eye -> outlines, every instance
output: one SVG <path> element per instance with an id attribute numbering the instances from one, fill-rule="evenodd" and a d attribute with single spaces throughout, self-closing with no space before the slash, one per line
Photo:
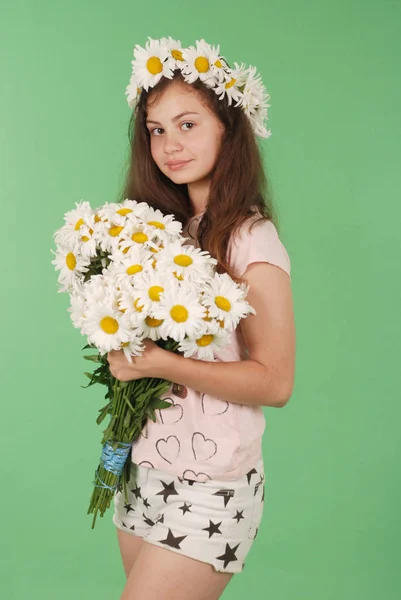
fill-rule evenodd
<path id="1" fill-rule="evenodd" d="M 150 135 L 154 135 L 158 136 L 159 134 L 154 133 L 158 130 L 164 131 L 163 128 L 157 127 L 154 128 L 149 130 Z M 183 125 L 181 126 L 187 125 L 191 126 L 190 129 L 195 125 L 194 123 L 190 122 L 185 122 L 181 124 Z M 188 129 L 185 130 L 188 131 Z"/>
<path id="2" fill-rule="evenodd" d="M 155 127 L 157 128 L 150 129 L 149 131 L 151 135 L 155 135 L 154 132 L 159 129 L 163 129 L 161 128 Z"/>

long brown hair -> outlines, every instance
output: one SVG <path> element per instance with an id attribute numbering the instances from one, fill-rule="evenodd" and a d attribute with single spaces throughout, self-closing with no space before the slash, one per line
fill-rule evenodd
<path id="1" fill-rule="evenodd" d="M 200 248 L 209 252 L 218 262 L 216 269 L 218 273 L 227 272 L 235 281 L 240 281 L 232 272 L 227 254 L 230 238 L 247 219 L 256 213 L 257 217 L 252 219 L 251 226 L 260 221 L 271 220 L 278 229 L 277 217 L 272 204 L 269 181 L 264 170 L 262 156 L 254 133 L 247 117 L 242 109 L 233 105 L 229 106 L 225 98 L 221 101 L 215 92 L 206 86 L 203 82 L 196 80 L 191 86 L 200 94 L 200 98 L 216 115 L 224 126 L 219 153 L 212 173 L 209 194 L 206 209 L 197 229 L 197 240 Z M 142 91 L 138 102 L 131 115 L 128 134 L 130 149 L 126 179 L 118 200 L 120 202 L 127 198 L 146 203 L 165 214 L 171 214 L 185 226 L 190 218 L 194 215 L 186 184 L 176 184 L 161 172 L 152 157 L 150 147 L 150 135 L 146 125 L 147 103 L 157 99 L 164 89 L 178 79 L 184 80 L 180 71 L 176 69 L 173 79 L 162 77 L 155 87 Z"/>

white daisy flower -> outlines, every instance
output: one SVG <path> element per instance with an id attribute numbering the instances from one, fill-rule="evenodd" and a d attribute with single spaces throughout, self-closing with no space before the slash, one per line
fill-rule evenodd
<path id="1" fill-rule="evenodd" d="M 83 284 L 82 288 L 82 292 L 88 305 L 99 303 L 102 304 L 110 303 L 114 310 L 118 310 L 118 299 L 119 291 L 117 287 L 115 278 L 105 269 L 104 273 L 92 275 L 90 279 Z"/>
<path id="2" fill-rule="evenodd" d="M 84 275 L 89 269 L 90 261 L 78 253 L 58 246 L 55 253 L 52 249 L 51 252 L 57 257 L 51 261 L 51 264 L 55 265 L 55 271 L 59 270 L 58 282 L 61 286 L 58 292 L 72 292 L 78 289 L 79 283 L 83 281 Z"/>
<path id="3" fill-rule="evenodd" d="M 117 225 L 124 225 L 126 221 L 126 217 L 132 213 L 133 213 L 133 208 L 129 206 L 123 206 L 123 204 L 118 202 L 108 203 L 106 202 L 103 206 L 98 209 L 97 214 L 98 218 L 103 222 L 110 223 Z"/>
<path id="4" fill-rule="evenodd" d="M 112 350 L 118 350 L 123 342 L 128 342 L 132 337 L 131 324 L 129 318 L 120 311 L 115 309 L 108 303 L 106 304 L 92 304 L 88 306 L 86 313 L 86 318 L 84 324 L 84 331 L 88 338 L 89 343 L 94 344 L 99 350 L 103 354 Z"/>
<path id="5" fill-rule="evenodd" d="M 128 362 L 132 363 L 132 355 L 137 356 L 141 356 L 146 347 L 142 344 L 143 338 L 138 338 L 132 339 L 132 337 L 130 342 L 124 342 L 121 344 L 121 348 L 123 351 L 128 361 Z"/>
<path id="6" fill-rule="evenodd" d="M 215 74 L 216 80 L 216 84 L 223 81 L 226 75 L 230 70 L 230 68 L 227 63 L 222 56 L 219 56 L 219 44 L 215 51 L 218 56 L 217 60 L 214 61 L 211 65 L 211 69 Z M 211 48 L 214 50 L 214 47 Z"/>
<path id="7" fill-rule="evenodd" d="M 137 325 L 144 320 L 148 313 L 144 309 L 144 305 L 140 303 L 140 301 L 134 294 L 132 285 L 124 283 L 121 287 L 118 303 L 119 310 L 124 313 L 130 318 L 132 326 L 135 328 L 139 326 Z"/>
<path id="8" fill-rule="evenodd" d="M 177 341 L 183 340 L 186 336 L 195 337 L 200 329 L 202 319 L 206 314 L 206 308 L 200 304 L 196 294 L 191 286 L 187 285 L 180 285 L 177 283 L 169 286 L 161 299 L 158 307 L 152 309 L 153 317 L 164 320 L 160 327 L 161 337 L 165 338 L 170 337 Z"/>
<path id="9" fill-rule="evenodd" d="M 103 222 L 98 223 L 94 234 L 97 244 L 103 251 L 111 253 L 118 251 L 119 247 L 119 242 L 122 240 L 121 235 L 124 230 L 124 225 L 120 225 L 115 223 L 106 221 L 101 221 Z"/>
<path id="10" fill-rule="evenodd" d="M 267 114 L 267 110 L 264 108 L 259 108 L 252 116 L 251 123 L 255 134 L 261 137 L 266 138 L 271 138 L 271 129 L 266 129 L 263 121 L 268 119 Z"/>
<path id="11" fill-rule="evenodd" d="M 242 96 L 238 101 L 235 106 L 241 106 L 247 116 L 252 116 L 259 107 L 266 109 L 270 106 L 267 102 L 270 98 L 270 96 L 267 92 L 265 87 L 262 82 L 260 75 L 256 75 L 256 67 L 249 66 L 246 72 L 247 75 L 242 92 Z"/>
<path id="12" fill-rule="evenodd" d="M 70 294 L 70 306 L 66 311 L 70 313 L 70 317 L 74 327 L 80 329 L 82 334 L 82 329 L 85 318 L 85 314 L 86 306 L 85 298 L 83 294 L 76 291 Z"/>
<path id="13" fill-rule="evenodd" d="M 158 252 L 156 256 L 156 270 L 176 277 L 180 281 L 196 282 L 200 285 L 212 276 L 214 267 L 218 262 L 207 251 L 203 251 L 191 245 L 182 245 L 179 240 L 170 244 Z"/>
<path id="14" fill-rule="evenodd" d="M 79 232 L 79 236 L 75 247 L 78 253 L 87 258 L 96 256 L 97 252 L 97 239 L 93 229 L 85 224 L 80 227 Z M 94 225 L 95 230 L 97 225 Z"/>
<path id="15" fill-rule="evenodd" d="M 121 203 L 106 203 L 98 210 L 97 217 L 98 221 L 95 226 L 95 237 L 100 247 L 104 250 L 112 252 L 118 248 L 120 237 L 126 228 L 141 224 L 141 218 L 147 213 L 149 208 L 146 203 L 139 203 L 134 200 L 127 199 Z"/>
<path id="16" fill-rule="evenodd" d="M 75 203 L 77 208 L 67 212 L 64 214 L 65 225 L 55 232 L 53 236 L 56 244 L 73 249 L 76 243 L 82 235 L 81 228 L 85 226 L 90 229 L 94 227 L 94 212 L 90 206 L 89 202 L 82 201 L 79 203 Z"/>
<path id="17" fill-rule="evenodd" d="M 126 216 L 130 218 L 135 217 L 138 219 L 143 219 L 144 215 L 146 215 L 149 209 L 149 205 L 145 202 L 139 202 L 127 198 L 123 202 L 119 203 L 119 207 L 116 211 L 116 213 L 122 216 Z"/>
<path id="18" fill-rule="evenodd" d="M 164 46 L 169 52 L 172 60 L 171 62 L 173 70 L 178 68 L 181 69 L 184 59 L 182 55 L 182 45 L 180 40 L 174 40 L 170 35 L 169 38 L 162 37 L 161 41 Z"/>
<path id="19" fill-rule="evenodd" d="M 126 215 L 118 214 L 117 210 L 122 207 L 117 203 L 104 205 L 98 212 L 97 215 L 98 220 L 95 224 L 94 236 L 99 247 L 103 250 L 109 252 L 113 252 L 118 246 L 118 242 L 121 234 L 128 220 Z"/>
<path id="20" fill-rule="evenodd" d="M 118 249 L 111 253 L 109 257 L 111 261 L 108 272 L 117 278 L 117 282 L 127 278 L 134 283 L 135 279 L 135 276 L 143 271 L 149 271 L 153 270 L 153 257 L 151 252 L 144 246 L 135 245 L 127 249 L 127 252 L 123 252 Z"/>
<path id="21" fill-rule="evenodd" d="M 202 303 L 209 308 L 209 316 L 224 321 L 224 328 L 229 331 L 236 328 L 241 318 L 247 317 L 249 313 L 257 314 L 254 310 L 244 298 L 245 292 L 245 288 L 236 284 L 227 273 L 219 274 L 216 272 L 214 278 L 209 281 L 207 286 L 204 291 Z"/>
<path id="22" fill-rule="evenodd" d="M 172 238 L 176 238 L 182 231 L 182 224 L 178 221 L 175 220 L 173 215 L 164 215 L 160 210 L 149 207 L 147 212 L 142 219 L 145 225 L 149 227 L 149 231 L 152 235 L 156 234 L 161 242 L 169 242 Z"/>
<path id="23" fill-rule="evenodd" d="M 154 341 L 158 340 L 162 337 L 160 328 L 164 320 L 155 318 L 147 314 L 144 319 L 138 322 L 136 329 L 137 335 L 145 338 L 149 338 Z"/>
<path id="24" fill-rule="evenodd" d="M 172 80 L 173 72 L 174 60 L 165 44 L 160 40 L 154 40 L 148 36 L 148 40 L 144 49 L 137 44 L 134 50 L 135 59 L 132 63 L 133 70 L 138 86 L 144 88 L 147 92 L 149 88 L 155 86 L 163 76 Z"/>
<path id="25" fill-rule="evenodd" d="M 217 85 L 214 89 L 215 92 L 218 96 L 220 94 L 219 98 L 221 101 L 226 95 L 229 106 L 234 101 L 239 101 L 242 97 L 242 92 L 238 88 L 242 83 L 242 67 L 238 67 L 237 63 L 235 63 L 236 67 L 235 69 L 231 69 L 227 72 L 224 73 L 224 78 L 222 82 Z"/>
<path id="26" fill-rule="evenodd" d="M 152 240 L 156 235 L 156 230 L 151 230 L 142 221 L 127 219 L 125 227 L 118 233 L 119 239 L 118 237 L 117 247 L 122 253 L 127 253 L 130 248 L 136 246 L 143 247 L 149 251 L 152 247 L 156 252 L 158 249 L 158 245 Z"/>
<path id="27" fill-rule="evenodd" d="M 216 80 L 216 73 L 219 70 L 211 66 L 219 60 L 219 55 L 216 49 L 202 39 L 200 41 L 196 40 L 196 49 L 193 45 L 183 50 L 182 54 L 185 61 L 182 71 L 184 78 L 187 83 L 192 83 L 199 78 L 203 82 L 210 87 L 214 87 Z"/>
<path id="28" fill-rule="evenodd" d="M 126 88 L 125 93 L 127 97 L 127 101 L 130 108 L 135 108 L 138 99 L 141 91 L 141 87 L 139 85 L 136 77 L 134 73 L 131 73 L 130 81 Z"/>
<path id="29" fill-rule="evenodd" d="M 204 333 L 194 338 L 189 337 L 181 341 L 177 349 L 181 351 L 186 358 L 195 356 L 201 360 L 213 361 L 215 357 L 214 353 L 219 351 L 227 345 L 229 337 L 228 332 L 221 328 L 217 327 L 214 333 Z"/>
<path id="30" fill-rule="evenodd" d="M 142 272 L 136 276 L 132 293 L 134 298 L 137 302 L 137 306 L 142 306 L 145 313 L 153 313 L 154 309 L 158 306 L 162 296 L 165 292 L 167 287 L 171 285 L 164 273 L 153 270 L 149 272 Z"/>

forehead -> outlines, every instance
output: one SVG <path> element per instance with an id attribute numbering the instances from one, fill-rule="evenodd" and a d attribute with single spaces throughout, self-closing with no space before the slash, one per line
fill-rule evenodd
<path id="1" fill-rule="evenodd" d="M 188 84 L 176 82 L 167 87 L 156 99 L 150 98 L 147 104 L 146 111 L 149 119 L 155 118 L 162 115 L 166 118 L 172 118 L 178 113 L 186 111 L 194 111 L 203 114 L 208 112 L 206 107 L 202 102 L 199 96 L 193 88 Z"/>

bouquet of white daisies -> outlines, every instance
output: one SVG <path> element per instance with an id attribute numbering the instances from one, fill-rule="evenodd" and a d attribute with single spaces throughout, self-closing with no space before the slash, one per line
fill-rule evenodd
<path id="1" fill-rule="evenodd" d="M 172 382 L 156 378 L 144 378 L 121 382 L 111 374 L 106 356 L 110 350 L 123 350 L 128 361 L 132 363 L 132 356 L 140 356 L 144 349 L 143 340 L 148 337 L 164 349 L 202 360 L 215 360 L 215 353 L 228 344 L 230 333 L 243 318 L 256 312 L 245 299 L 249 288 L 245 283 L 238 284 L 227 274 L 218 274 L 215 270 L 216 260 L 208 253 L 185 243 L 188 238 L 181 236 L 182 224 L 171 215 L 166 215 L 143 202 L 127 199 L 121 203 L 107 203 L 94 210 L 88 202 L 82 201 L 64 215 L 65 223 L 54 235 L 56 246 L 55 258 L 52 262 L 58 272 L 59 292 L 67 292 L 70 296 L 69 313 L 74 326 L 86 337 L 88 344 L 82 349 L 95 348 L 97 353 L 83 357 L 98 364 L 94 373 L 84 373 L 91 380 L 85 388 L 96 383 L 107 385 L 107 404 L 99 410 L 98 425 L 110 414 L 110 420 L 102 439 L 102 454 L 95 474 L 94 487 L 87 514 L 94 513 L 92 530 L 99 510 L 102 517 L 116 490 L 123 490 L 127 502 L 127 485 L 130 474 L 130 463 L 127 459 L 133 442 L 138 438 L 148 418 L 156 421 L 155 409 L 167 409 L 172 404 L 159 397 L 169 390 Z"/>

